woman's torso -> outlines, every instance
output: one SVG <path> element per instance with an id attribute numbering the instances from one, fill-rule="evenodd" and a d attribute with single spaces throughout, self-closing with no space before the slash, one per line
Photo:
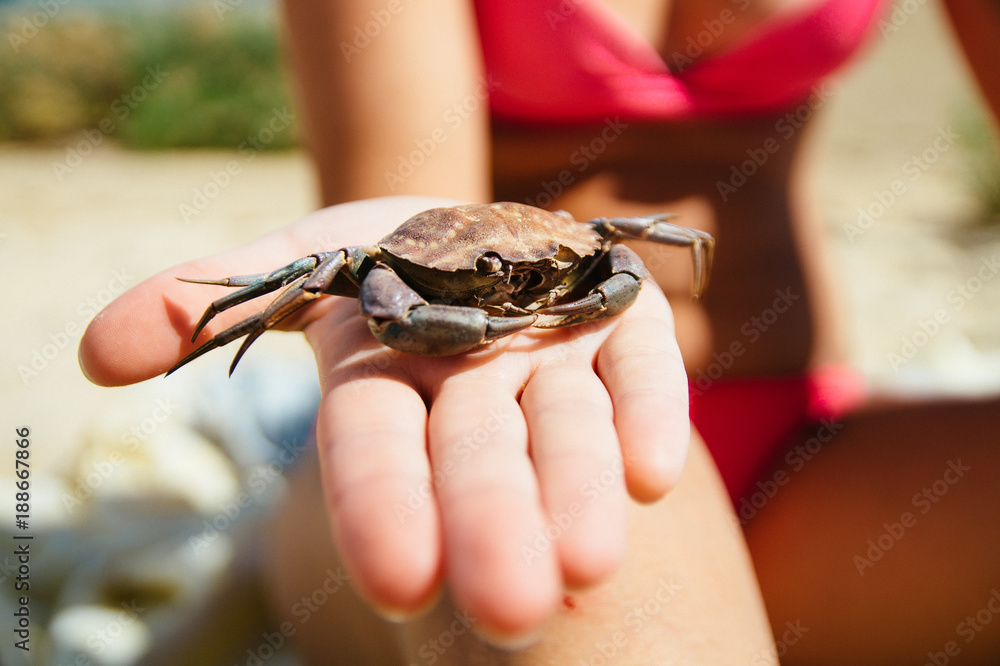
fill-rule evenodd
<path id="1" fill-rule="evenodd" d="M 535 127 L 499 120 L 494 125 L 495 198 L 569 210 L 579 218 L 646 214 L 667 211 L 681 214 L 679 223 L 709 231 L 718 238 L 715 267 L 707 296 L 699 303 L 690 300 L 691 261 L 679 248 L 636 246 L 674 306 L 679 340 L 690 370 L 742 376 L 794 372 L 813 364 L 836 360 L 840 353 L 835 334 L 835 319 L 816 239 L 818 235 L 805 186 L 810 120 L 825 102 L 826 86 L 819 86 L 819 94 L 781 112 L 739 120 L 632 121 L 617 116 L 584 125 Z M 645 36 L 665 60 L 711 25 L 718 31 L 700 57 L 722 53 L 761 21 L 817 0 L 700 0 L 671 4 L 653 0 L 606 0 L 605 4 Z M 712 21 L 724 15 L 728 21 L 721 32 Z"/>

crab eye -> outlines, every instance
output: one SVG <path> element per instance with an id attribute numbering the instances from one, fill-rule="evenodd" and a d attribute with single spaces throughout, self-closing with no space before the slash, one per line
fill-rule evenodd
<path id="1" fill-rule="evenodd" d="M 503 266 L 503 262 L 496 253 L 490 252 L 482 255 L 477 258 L 475 263 L 476 271 L 481 274 L 491 274 L 499 272 Z"/>

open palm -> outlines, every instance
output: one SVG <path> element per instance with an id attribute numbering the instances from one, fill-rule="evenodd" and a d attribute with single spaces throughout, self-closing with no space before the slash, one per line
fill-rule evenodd
<path id="1" fill-rule="evenodd" d="M 485 633 L 506 638 L 536 630 L 556 609 L 564 586 L 595 584 L 613 572 L 624 557 L 627 494 L 642 502 L 659 498 L 678 480 L 688 445 L 687 384 L 666 299 L 648 282 L 633 307 L 617 318 L 565 329 L 523 332 L 467 355 L 439 358 L 414 357 L 383 347 L 372 337 L 353 300 L 329 296 L 286 320 L 283 328 L 303 330 L 316 355 L 323 397 L 316 426 L 326 503 L 339 552 L 359 593 L 388 614 L 410 614 L 426 605 L 445 581 L 456 604 L 471 614 Z M 418 211 L 455 202 L 421 198 L 394 198 L 363 201 L 324 209 L 243 248 L 172 268 L 131 289 L 95 318 L 81 342 L 80 362 L 88 377 L 103 386 L 132 383 L 160 375 L 191 350 L 190 334 L 207 304 L 223 288 L 186 285 L 174 277 L 213 278 L 267 271 L 311 252 L 373 242 Z M 264 307 L 256 301 L 233 308 L 213 321 L 202 336 L 211 335 Z"/>

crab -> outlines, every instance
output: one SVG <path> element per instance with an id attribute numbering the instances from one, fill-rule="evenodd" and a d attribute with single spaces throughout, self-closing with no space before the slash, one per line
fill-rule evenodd
<path id="1" fill-rule="evenodd" d="M 517 203 L 503 202 L 430 209 L 411 217 L 375 245 L 350 247 L 308 255 L 272 272 L 213 280 L 177 278 L 185 282 L 242 288 L 211 303 L 194 329 L 192 343 L 217 314 L 252 299 L 285 287 L 266 309 L 215 335 L 171 368 L 167 375 L 209 351 L 246 336 L 230 367 L 230 374 L 254 340 L 287 317 L 324 295 L 355 296 L 374 336 L 386 346 L 406 353 L 429 356 L 445 356 L 465 353 L 530 327 L 549 328 L 571 326 L 617 316 L 633 304 L 648 273 L 640 257 L 621 241 L 635 239 L 691 248 L 694 268 L 693 297 L 699 297 L 708 283 L 715 240 L 707 233 L 667 222 L 675 215 L 598 218 L 582 224 L 563 211 L 553 212 Z"/>

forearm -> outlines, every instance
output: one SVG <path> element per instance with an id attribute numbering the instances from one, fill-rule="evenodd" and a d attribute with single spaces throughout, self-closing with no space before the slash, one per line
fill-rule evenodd
<path id="1" fill-rule="evenodd" d="M 285 0 L 289 50 L 305 122 L 306 141 L 318 168 L 324 204 L 390 194 L 426 194 L 475 201 L 489 201 L 487 93 L 471 4 L 464 0 L 429 2 L 369 0 Z"/>

